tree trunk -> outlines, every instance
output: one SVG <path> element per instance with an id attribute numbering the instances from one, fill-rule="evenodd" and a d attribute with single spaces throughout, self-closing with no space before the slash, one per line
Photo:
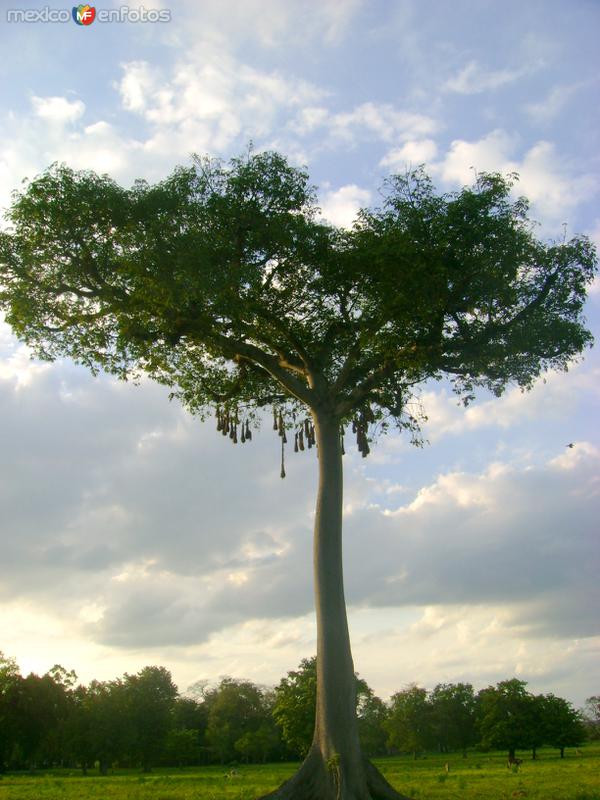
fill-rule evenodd
<path id="1" fill-rule="evenodd" d="M 343 479 L 340 428 L 339 420 L 329 414 L 316 412 L 314 416 L 319 462 L 319 482 L 314 531 L 314 583 L 317 626 L 317 692 L 315 728 L 312 746 L 299 771 L 276 791 L 263 797 L 275 800 L 409 800 L 396 792 L 379 772 L 361 753 L 356 712 L 356 682 L 350 645 L 343 585 L 342 550 L 342 525 Z"/>

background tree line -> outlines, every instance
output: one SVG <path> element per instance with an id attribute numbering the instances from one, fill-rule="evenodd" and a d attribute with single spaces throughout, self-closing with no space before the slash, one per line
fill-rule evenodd
<path id="1" fill-rule="evenodd" d="M 316 684 L 316 658 L 306 659 L 273 689 L 227 677 L 212 688 L 201 682 L 181 696 L 165 667 L 148 666 L 136 674 L 102 682 L 94 680 L 88 686 L 78 685 L 75 673 L 57 665 L 43 675 L 22 676 L 15 661 L 0 654 L 0 770 L 76 766 L 84 772 L 93 767 L 106 774 L 111 766 L 140 768 L 148 772 L 154 766 L 189 766 L 213 763 L 262 762 L 302 758 L 310 747 L 313 732 Z M 471 683 L 439 684 L 430 692 L 414 684 L 394 694 L 388 704 L 378 698 L 364 680 L 357 676 L 357 710 L 362 748 L 370 756 L 428 751 L 467 753 L 469 748 L 506 750 L 513 758 L 516 750 L 535 750 L 544 744 L 559 749 L 562 758 L 565 747 L 580 745 L 586 738 L 600 738 L 600 696 L 589 697 L 584 711 L 576 711 L 569 702 L 552 694 L 534 695 L 527 691 L 525 682 L 516 679 L 506 680 L 475 693 Z"/>

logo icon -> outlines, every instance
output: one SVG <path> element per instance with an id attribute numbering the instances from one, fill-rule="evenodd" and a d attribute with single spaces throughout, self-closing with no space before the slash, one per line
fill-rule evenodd
<path id="1" fill-rule="evenodd" d="M 96 8 L 87 4 L 82 4 L 72 8 L 72 14 L 73 20 L 79 25 L 91 25 L 95 18 L 96 14 Z"/>

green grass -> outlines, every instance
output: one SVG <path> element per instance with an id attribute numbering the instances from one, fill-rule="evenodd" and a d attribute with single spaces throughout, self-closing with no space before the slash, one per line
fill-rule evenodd
<path id="1" fill-rule="evenodd" d="M 523 798 L 530 800 L 600 800 L 600 745 L 583 747 L 579 757 L 574 750 L 567 750 L 565 760 L 560 760 L 557 751 L 541 750 L 537 761 L 532 761 L 529 753 L 521 753 L 524 762 L 518 771 L 506 769 L 506 754 L 496 753 L 487 754 L 471 753 L 465 760 L 459 754 L 426 756 L 415 761 L 405 756 L 376 760 L 377 765 L 394 786 L 418 800 L 508 800 Z M 104 778 L 92 773 L 84 778 L 80 773 L 58 770 L 35 775 L 11 774 L 0 777 L 0 800 L 222 800 L 251 800 L 277 786 L 296 770 L 296 764 L 236 766 L 237 774 L 229 775 L 229 768 L 216 766 L 181 770 L 162 769 L 146 775 L 130 771 L 117 771 Z M 444 766 L 447 761 L 450 768 L 447 774 Z"/>

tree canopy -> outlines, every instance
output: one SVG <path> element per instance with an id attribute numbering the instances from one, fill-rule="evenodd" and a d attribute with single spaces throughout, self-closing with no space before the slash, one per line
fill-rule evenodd
<path id="1" fill-rule="evenodd" d="M 360 449 L 366 455 L 374 421 L 417 430 L 410 389 L 427 379 L 449 376 L 457 392 L 468 400 L 475 386 L 485 386 L 499 394 L 510 381 L 526 387 L 547 367 L 565 368 L 592 339 L 581 318 L 585 291 L 595 272 L 595 250 L 585 236 L 547 245 L 535 239 L 525 199 L 510 199 L 515 177 L 480 173 L 473 186 L 439 196 L 422 168 L 386 180 L 381 208 L 361 211 L 351 231 L 329 226 L 319 217 L 316 194 L 305 171 L 292 167 L 280 153 L 264 152 L 233 159 L 230 163 L 200 157 L 153 186 L 139 179 L 127 190 L 107 177 L 55 164 L 16 193 L 8 217 L 10 229 L 0 235 L 0 303 L 12 328 L 43 359 L 67 355 L 86 365 L 128 377 L 144 372 L 167 385 L 195 414 L 219 407 L 222 431 L 229 433 L 262 406 L 276 404 L 285 417 L 319 406 L 344 423 L 353 420 Z"/>

